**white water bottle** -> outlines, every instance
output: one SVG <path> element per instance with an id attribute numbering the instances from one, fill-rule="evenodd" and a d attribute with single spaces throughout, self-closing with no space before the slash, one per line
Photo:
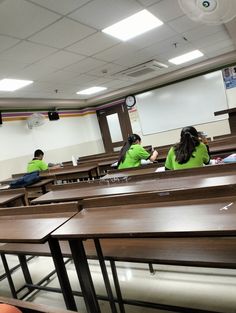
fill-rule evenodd
<path id="1" fill-rule="evenodd" d="M 72 162 L 73 166 L 77 166 L 77 162 L 76 158 L 72 155 Z"/>

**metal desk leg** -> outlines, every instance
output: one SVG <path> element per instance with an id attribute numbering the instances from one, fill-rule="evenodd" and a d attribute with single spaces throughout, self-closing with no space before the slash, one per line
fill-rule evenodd
<path id="1" fill-rule="evenodd" d="M 125 313 L 125 309 L 122 297 L 122 295 L 119 282 L 118 276 L 116 268 L 115 262 L 114 260 L 110 260 L 110 262 L 113 278 L 116 291 L 119 307 L 121 313 Z"/>
<path id="2" fill-rule="evenodd" d="M 92 171 L 90 171 L 92 170 L 88 171 L 89 180 L 92 180 L 93 176 L 92 175 Z"/>
<path id="3" fill-rule="evenodd" d="M 18 257 L 21 267 L 23 274 L 26 284 L 33 285 L 33 283 L 29 270 L 27 263 L 26 256 L 24 255 L 18 255 Z M 28 288 L 30 292 L 34 290 L 34 288 L 30 287 L 28 287 Z"/>
<path id="4" fill-rule="evenodd" d="M 9 285 L 12 295 L 16 300 L 17 298 L 17 293 L 11 276 L 11 272 L 10 272 L 8 264 L 6 258 L 5 254 L 1 253 L 2 262 L 4 267 L 4 269 L 6 273 L 6 275 Z"/>
<path id="5" fill-rule="evenodd" d="M 87 260 L 85 251 L 82 240 L 72 239 L 68 241 L 70 242 L 69 243 L 76 270 L 80 284 L 85 303 L 87 310 L 88 313 L 101 313 L 100 309 L 96 295 L 95 290 L 92 279 Z"/>
<path id="6" fill-rule="evenodd" d="M 48 241 L 51 252 L 51 253 L 57 273 L 58 278 L 62 292 L 67 309 L 77 311 L 76 302 L 75 304 L 75 299 L 74 299 L 71 287 L 64 263 L 63 258 L 58 240 L 50 237 Z"/>
<path id="7" fill-rule="evenodd" d="M 113 295 L 109 279 L 106 267 L 104 258 L 99 240 L 100 239 L 94 239 L 94 241 L 98 257 L 102 273 L 105 285 L 109 300 L 112 313 L 117 313 L 116 305 L 115 304 Z"/>

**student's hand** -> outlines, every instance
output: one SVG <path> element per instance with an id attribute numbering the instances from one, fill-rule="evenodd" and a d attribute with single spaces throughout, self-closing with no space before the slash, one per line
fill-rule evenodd
<path id="1" fill-rule="evenodd" d="M 158 155 L 158 152 L 155 150 L 154 150 L 150 158 L 151 161 L 155 161 Z"/>
<path id="2" fill-rule="evenodd" d="M 206 145 L 208 144 L 208 141 L 206 137 L 199 137 L 199 140 Z"/>
<path id="3" fill-rule="evenodd" d="M 52 169 L 58 169 L 62 167 L 60 166 L 62 165 L 59 164 L 55 165 L 49 168 Z"/>

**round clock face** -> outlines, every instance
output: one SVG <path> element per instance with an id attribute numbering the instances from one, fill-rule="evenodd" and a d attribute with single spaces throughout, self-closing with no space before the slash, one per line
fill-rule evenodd
<path id="1" fill-rule="evenodd" d="M 129 97 L 128 95 L 125 99 L 125 102 L 128 108 L 130 108 L 134 106 L 136 102 L 135 96 L 131 95 Z"/>

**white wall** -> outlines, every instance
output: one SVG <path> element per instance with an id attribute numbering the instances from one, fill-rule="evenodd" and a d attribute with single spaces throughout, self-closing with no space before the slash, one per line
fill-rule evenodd
<path id="1" fill-rule="evenodd" d="M 45 152 L 45 161 L 55 163 L 70 160 L 72 155 L 76 157 L 96 153 L 104 152 L 104 148 L 98 123 L 96 114 L 91 114 L 80 117 L 73 117 L 61 118 L 57 121 L 49 121 L 47 118 L 44 125 L 31 130 L 27 128 L 25 120 L 4 122 L 0 128 L 0 140 L 1 144 L 0 163 L 0 180 L 9 177 L 14 173 L 25 172 L 28 161 L 32 159 L 34 150 L 41 149 Z"/>

